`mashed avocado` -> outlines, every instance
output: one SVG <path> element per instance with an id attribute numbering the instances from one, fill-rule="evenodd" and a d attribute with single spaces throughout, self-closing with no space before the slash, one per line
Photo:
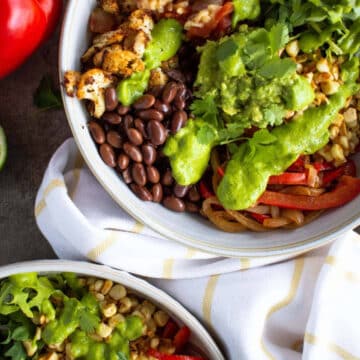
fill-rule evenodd
<path id="1" fill-rule="evenodd" d="M 201 58 L 195 86 L 197 99 L 192 105 L 193 114 L 197 117 L 194 122 L 190 121 L 184 129 L 168 139 L 164 152 L 170 159 L 174 177 L 179 184 L 184 185 L 195 183 L 200 179 L 207 166 L 211 150 L 216 145 L 232 141 L 241 137 L 245 129 L 253 127 L 262 128 L 281 125 L 287 112 L 302 110 L 314 101 L 314 91 L 306 79 L 296 73 L 296 64 L 290 58 L 280 58 L 278 54 L 280 48 L 284 47 L 289 40 L 287 28 L 283 25 L 275 25 L 269 30 L 262 28 L 250 31 L 245 28 L 229 37 L 225 37 L 216 42 L 210 41 L 200 48 Z"/>

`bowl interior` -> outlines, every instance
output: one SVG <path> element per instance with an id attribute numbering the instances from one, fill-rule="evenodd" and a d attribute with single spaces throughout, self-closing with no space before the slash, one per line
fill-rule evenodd
<path id="1" fill-rule="evenodd" d="M 37 272 L 43 274 L 66 272 L 72 272 L 82 276 L 87 276 L 108 279 L 121 284 L 127 288 L 145 299 L 149 300 L 165 311 L 180 325 L 186 325 L 191 330 L 191 334 L 190 342 L 192 346 L 199 354 L 211 360 L 225 360 L 219 349 L 208 333 L 195 317 L 188 312 L 184 307 L 165 293 L 147 282 L 127 273 L 104 266 L 89 263 L 61 260 L 41 260 L 39 261 L 32 261 L 0 267 L 0 280 L 14 274 L 30 272 Z"/>
<path id="2" fill-rule="evenodd" d="M 360 223 L 360 197 L 345 206 L 322 215 L 319 219 L 301 228 L 294 230 L 278 230 L 263 234 L 250 232 L 231 234 L 220 231 L 215 228 L 206 220 L 194 215 L 184 213 L 180 214 L 172 212 L 157 204 L 144 202 L 135 196 L 114 170 L 105 165 L 101 159 L 87 128 L 88 115 L 83 104 L 75 98 L 68 97 L 63 93 L 63 97 L 66 114 L 75 140 L 89 168 L 112 198 L 131 215 L 154 230 L 171 239 L 178 241 L 195 248 L 225 256 L 242 257 L 259 257 L 290 254 L 296 252 L 302 252 L 319 246 L 331 240 L 341 232 L 356 226 Z M 80 70 L 80 57 L 89 45 L 88 18 L 97 0 L 90 0 L 82 1 L 70 0 L 63 26 L 62 33 L 59 63 L 60 78 L 63 79 L 63 75 L 66 70 Z M 355 160 L 360 166 L 360 155 Z"/>

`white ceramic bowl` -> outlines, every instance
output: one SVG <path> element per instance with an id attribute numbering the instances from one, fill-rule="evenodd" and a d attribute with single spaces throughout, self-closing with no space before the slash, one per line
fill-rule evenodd
<path id="1" fill-rule="evenodd" d="M 143 298 L 149 300 L 168 313 L 180 326 L 185 325 L 190 329 L 191 333 L 190 341 L 199 352 L 203 356 L 210 360 L 226 360 L 213 340 L 204 328 L 195 317 L 188 312 L 184 307 L 165 293 L 147 282 L 122 271 L 116 270 L 106 266 L 91 264 L 92 263 L 60 260 L 40 260 L 18 263 L 0 267 L 0 280 L 14 274 L 33 272 L 37 272 L 43 274 L 66 272 L 72 272 L 82 276 L 88 276 L 112 280 L 114 282 L 119 283 L 130 289 Z"/>
<path id="2" fill-rule="evenodd" d="M 343 207 L 333 211 L 328 212 L 312 223 L 295 230 L 279 230 L 268 233 L 259 233 L 247 232 L 236 234 L 229 234 L 216 229 L 207 221 L 197 216 L 184 213 L 180 214 L 172 212 L 157 204 L 143 202 L 134 195 L 113 169 L 109 168 L 101 159 L 87 128 L 88 115 L 83 104 L 75 98 L 68 97 L 63 91 L 64 106 L 71 129 L 76 142 L 89 168 L 104 188 L 119 205 L 135 218 L 166 237 L 205 251 L 221 255 L 233 257 L 265 257 L 279 255 L 288 256 L 301 253 L 328 243 L 341 233 L 360 224 L 360 197 Z M 60 77 L 61 81 L 65 70 L 80 70 L 80 57 L 89 45 L 88 21 L 90 13 L 96 4 L 96 0 L 69 0 L 62 31 L 60 47 L 59 66 Z"/>

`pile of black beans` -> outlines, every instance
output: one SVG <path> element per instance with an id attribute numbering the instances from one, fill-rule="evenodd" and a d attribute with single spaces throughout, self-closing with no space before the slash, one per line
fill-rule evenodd
<path id="1" fill-rule="evenodd" d="M 182 186 L 176 183 L 172 176 L 168 159 L 162 152 L 162 148 L 169 134 L 174 134 L 185 125 L 188 119 L 187 103 L 190 99 L 191 95 L 184 82 L 170 81 L 163 87 L 155 87 L 137 100 L 131 107 L 124 106 L 118 103 L 115 88 L 111 87 L 107 88 L 105 94 L 106 111 L 101 119 L 92 119 L 88 125 L 92 136 L 98 147 L 100 155 L 105 163 L 116 170 L 122 177 L 124 181 L 139 198 L 145 201 L 150 201 L 161 203 L 170 210 L 181 212 L 185 211 L 198 212 L 200 197 L 197 186 Z"/>

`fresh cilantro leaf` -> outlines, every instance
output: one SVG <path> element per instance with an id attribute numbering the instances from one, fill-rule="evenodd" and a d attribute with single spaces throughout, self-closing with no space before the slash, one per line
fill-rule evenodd
<path id="1" fill-rule="evenodd" d="M 82 330 L 88 333 L 93 333 L 96 329 L 97 325 L 99 324 L 100 320 L 98 316 L 87 311 L 86 309 L 82 309 L 79 316 L 79 322 L 81 330 Z"/>
<path id="2" fill-rule="evenodd" d="M 255 144 L 268 145 L 274 143 L 277 139 L 277 137 L 273 135 L 266 129 L 262 129 L 257 131 L 256 131 L 253 136 L 249 141 Z"/>
<path id="3" fill-rule="evenodd" d="M 226 144 L 233 141 L 240 140 L 242 135 L 244 131 L 244 127 L 243 123 L 239 122 L 235 122 L 231 123 L 228 123 L 225 128 L 219 131 L 219 136 L 221 144 Z"/>
<path id="4" fill-rule="evenodd" d="M 273 54 L 277 53 L 279 49 L 283 48 L 289 41 L 289 34 L 287 26 L 284 24 L 279 23 L 279 24 L 274 25 L 270 30 L 269 34 L 270 44 Z"/>
<path id="5" fill-rule="evenodd" d="M 50 75 L 46 75 L 42 78 L 38 87 L 35 92 L 34 97 L 34 103 L 38 108 L 46 110 L 53 109 L 58 109 L 62 108 L 62 103 L 59 89 L 54 89 L 54 88 Z"/>
<path id="6" fill-rule="evenodd" d="M 213 98 L 209 96 L 208 96 L 203 99 L 197 99 L 191 104 L 190 109 L 195 116 L 201 118 L 206 122 L 215 127 L 218 127 L 219 123 L 219 113 L 217 107 Z"/>
<path id="7" fill-rule="evenodd" d="M 259 69 L 259 74 L 264 77 L 269 79 L 276 78 L 281 78 L 290 74 L 296 72 L 296 63 L 289 58 L 282 59 L 278 58 L 276 58 L 271 60 L 264 65 Z"/>
<path id="8" fill-rule="evenodd" d="M 14 330 L 11 335 L 11 338 L 16 341 L 23 341 L 28 340 L 30 339 L 32 334 L 31 333 L 30 328 L 24 325 L 22 326 L 20 326 L 15 329 Z"/>
<path id="9" fill-rule="evenodd" d="M 118 359 L 119 360 L 128 360 L 125 354 L 121 352 L 119 352 L 117 353 Z"/>
<path id="10" fill-rule="evenodd" d="M 235 54 L 238 49 L 238 45 L 235 43 L 233 39 L 228 39 L 219 45 L 216 51 L 216 57 L 218 61 L 223 61 L 227 59 L 229 57 Z"/>
<path id="11" fill-rule="evenodd" d="M 11 360 L 26 360 L 27 358 L 27 356 L 24 347 L 23 347 L 21 342 L 14 342 L 14 344 L 8 349 L 4 355 L 11 358 Z"/>

